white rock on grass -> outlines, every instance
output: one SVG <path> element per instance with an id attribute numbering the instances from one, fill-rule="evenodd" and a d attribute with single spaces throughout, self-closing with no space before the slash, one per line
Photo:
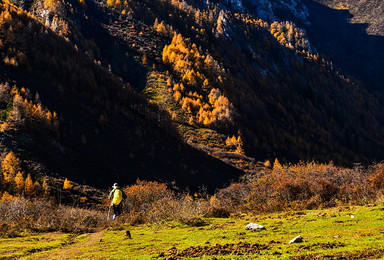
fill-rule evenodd
<path id="1" fill-rule="evenodd" d="M 300 235 L 296 237 L 290 241 L 289 240 L 289 244 L 295 243 L 299 243 L 303 242 L 303 239 L 301 235 Z"/>
<path id="2" fill-rule="evenodd" d="M 248 224 L 247 224 L 245 228 L 247 229 L 245 230 L 263 230 L 267 229 L 263 226 L 255 223 L 250 223 Z"/>

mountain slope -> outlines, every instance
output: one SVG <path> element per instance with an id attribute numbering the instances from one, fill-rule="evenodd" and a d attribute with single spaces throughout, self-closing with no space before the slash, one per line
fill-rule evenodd
<path id="1" fill-rule="evenodd" d="M 49 171 L 69 178 L 75 181 L 103 187 L 107 184 L 117 181 L 124 183 L 134 182 L 137 178 L 176 181 L 177 185 L 196 187 L 204 184 L 212 187 L 216 187 L 239 175 L 239 171 L 186 146 L 174 131 L 167 114 L 134 93 L 129 86 L 79 52 L 69 43 L 15 7 L 3 2 L 2 6 L 1 46 L 2 62 L 1 76 L 3 83 L 16 84 L 17 89 L 28 89 L 15 94 L 9 90 L 8 98 L 13 100 L 12 115 L 21 110 L 20 114 L 15 120 L 13 116 L 7 117 L 2 133 L 3 139 L 2 144 L 17 144 L 3 147 L 4 151 L 15 150 L 22 159 L 35 161 L 48 167 Z M 57 129 L 45 129 L 33 118 L 24 114 L 23 102 L 16 104 L 16 96 L 32 100 L 35 95 L 39 96 L 34 102 L 41 105 L 44 116 L 48 110 L 57 112 L 58 122 Z M 214 165 L 207 171 L 208 165 Z M 208 171 L 209 175 L 202 178 Z"/>
<path id="2" fill-rule="evenodd" d="M 370 1 L 362 0 L 343 0 L 337 1 L 321 0 L 317 0 L 317 2 L 324 4 L 333 8 L 340 9 L 347 9 L 353 15 L 352 22 L 357 23 L 363 23 L 368 24 L 367 32 L 371 35 L 384 36 L 384 19 L 383 15 L 384 7 L 384 2 L 377 0 Z"/>
<path id="3" fill-rule="evenodd" d="M 246 152 L 260 160 L 277 157 L 289 160 L 309 159 L 332 160 L 343 163 L 381 156 L 376 151 L 382 151 L 382 141 L 379 133 L 382 122 L 379 102 L 362 88 L 347 80 L 328 67 L 313 60 L 304 59 L 296 53 L 277 44 L 268 32 L 258 26 L 253 26 L 245 20 L 240 20 L 229 10 L 224 12 L 208 7 L 197 8 L 198 3 L 184 6 L 168 6 L 166 1 L 161 2 L 164 7 L 151 8 L 154 2 L 146 1 L 147 10 L 144 17 L 149 21 L 159 17 L 183 35 L 202 48 L 207 50 L 224 68 L 223 82 L 214 82 L 214 86 L 219 88 L 233 104 L 236 111 L 234 118 L 236 127 L 228 127 L 223 130 L 242 135 Z M 200 10 L 205 10 L 208 19 L 201 22 L 191 17 Z M 163 16 L 165 10 L 173 10 L 178 14 L 169 18 Z M 130 6 L 138 17 L 144 15 L 140 9 Z M 378 123 L 375 127 L 365 125 L 369 121 Z M 175 16 L 184 23 L 172 21 Z M 360 120 L 367 116 L 374 116 L 369 120 Z M 203 23 L 204 35 L 200 34 Z M 197 85 L 190 88 L 196 90 Z M 200 93 L 204 95 L 204 88 Z M 377 147 L 371 149 L 372 145 Z M 197 28 L 192 30 L 187 28 Z"/>
<path id="4" fill-rule="evenodd" d="M 329 60 L 316 52 L 322 39 L 310 43 L 306 31 L 289 21 L 275 21 L 275 16 L 290 17 L 308 27 L 307 8 L 299 1 L 270 1 L 272 15 L 267 15 L 268 1 L 264 1 L 263 12 L 248 12 L 247 8 L 261 3 L 224 2 L 147 0 L 124 2 L 112 0 L 103 2 L 66 0 L 58 1 L 39 0 L 33 1 L 12 1 L 31 12 L 33 16 L 7 3 L 2 3 L 1 46 L 1 78 L 5 95 L 2 102 L 3 127 L 2 142 L 4 151 L 13 150 L 25 160 L 32 160 L 45 166 L 49 172 L 68 177 L 76 181 L 104 187 L 118 180 L 124 183 L 133 182 L 138 178 L 174 181 L 182 187 L 206 185 L 212 190 L 247 172 L 257 173 L 262 165 L 256 162 L 278 158 L 283 161 L 317 160 L 349 165 L 357 161 L 367 163 L 375 159 L 382 160 L 384 148 L 382 102 L 360 83 L 340 74 Z M 20 113 L 19 123 L 14 121 L 17 106 L 9 107 L 17 96 L 36 106 L 41 118 L 36 120 L 33 113 Z M 53 122 L 47 111 L 56 112 Z M 20 107 L 29 107 L 18 98 Z M 320 21 L 322 13 L 312 19 Z M 41 120 L 50 122 L 46 127 Z M 317 28 L 313 22 L 310 28 Z"/>
<path id="5" fill-rule="evenodd" d="M 383 83 L 384 52 L 382 47 L 384 44 L 382 16 L 379 11 L 384 9 L 381 1 L 354 1 L 331 1 L 318 1 L 306 0 L 305 2 L 309 10 L 309 20 L 311 24 L 308 29 L 311 40 L 315 44 L 319 51 L 325 54 L 345 73 L 360 80 L 368 87 L 383 92 Z M 319 3 L 325 3 L 332 7 L 340 8 L 340 4 L 344 9 L 334 9 Z"/>

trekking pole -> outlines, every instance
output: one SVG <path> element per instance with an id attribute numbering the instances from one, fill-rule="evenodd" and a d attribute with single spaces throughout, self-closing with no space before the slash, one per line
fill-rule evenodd
<path id="1" fill-rule="evenodd" d="M 111 206 L 109 206 L 107 218 L 108 221 L 109 219 L 111 208 Z"/>

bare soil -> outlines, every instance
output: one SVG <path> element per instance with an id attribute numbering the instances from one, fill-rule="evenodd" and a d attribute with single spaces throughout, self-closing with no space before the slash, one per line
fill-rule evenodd
<path id="1" fill-rule="evenodd" d="M 167 251 L 160 254 L 159 257 L 165 257 L 162 259 L 183 259 L 189 257 L 196 257 L 220 255 L 228 255 L 232 254 L 235 255 L 254 254 L 264 250 L 268 249 L 267 245 L 255 243 L 253 244 L 242 242 L 235 244 L 224 244 L 222 245 L 218 244 L 214 245 L 196 246 L 192 246 L 182 250 L 178 250 L 175 246 Z"/>

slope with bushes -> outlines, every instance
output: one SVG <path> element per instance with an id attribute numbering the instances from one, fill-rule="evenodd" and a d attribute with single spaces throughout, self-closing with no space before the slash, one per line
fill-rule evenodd
<path id="1" fill-rule="evenodd" d="M 1 69 L 3 102 L 4 106 L 2 128 L 2 152 L 4 156 L 12 150 L 23 162 L 24 171 L 34 174 L 58 174 L 76 182 L 105 187 L 105 183 L 112 183 L 117 180 L 123 183 L 133 182 L 138 178 L 175 181 L 181 186 L 197 186 L 210 183 L 220 185 L 239 175 L 240 171 L 208 156 L 185 145 L 173 127 L 169 115 L 134 92 L 130 86 L 81 52 L 69 42 L 35 20 L 33 16 L 8 3 L 2 3 L 1 49 L 2 61 Z M 216 167 L 204 167 L 205 163 Z"/>
<path id="2" fill-rule="evenodd" d="M 183 114 L 182 121 L 194 127 L 208 127 L 228 136 L 241 136 L 245 152 L 259 160 L 277 157 L 288 161 L 317 159 L 323 161 L 333 160 L 339 163 L 349 163 L 353 161 L 362 161 L 367 162 L 372 158 L 380 155 L 376 151 L 382 151 L 380 132 L 382 123 L 379 100 L 356 82 L 338 74 L 331 62 L 313 51 L 307 39 L 304 31 L 289 23 L 269 23 L 258 19 L 249 13 L 240 16 L 229 8 L 220 9 L 221 6 L 214 3 L 207 5 L 197 2 L 173 2 L 161 1 L 153 8 L 155 2 L 146 0 L 146 10 L 134 2 L 127 4 L 116 4 L 112 1 L 106 4 L 148 24 L 153 23 L 157 32 L 172 39 L 164 48 L 162 58 L 171 79 L 166 79 L 168 87 Z M 228 110 L 222 109 L 232 119 L 221 124 L 211 124 L 209 96 L 212 89 L 217 89 L 222 97 L 226 98 L 229 102 L 222 102 Z M 192 131 L 196 136 L 195 140 L 203 140 L 198 131 Z M 165 10 L 171 10 L 172 16 L 164 16 Z M 376 123 L 373 128 L 367 126 L 368 121 Z M 178 118 L 179 112 L 173 112 L 174 118 Z M 280 42 L 276 45 L 275 38 Z"/>
<path id="3" fill-rule="evenodd" d="M 132 183 L 138 178 L 152 180 L 176 181 L 181 186 L 197 187 L 204 184 L 213 190 L 246 172 L 256 174 L 264 167 L 258 162 L 278 158 L 283 162 L 297 162 L 301 160 L 334 161 L 336 165 L 350 165 L 357 161 L 365 163 L 382 159 L 383 142 L 382 137 L 383 121 L 380 97 L 374 95 L 360 83 L 339 73 L 331 61 L 316 51 L 305 30 L 290 21 L 266 21 L 245 9 L 237 9 L 227 3 L 191 1 L 91 1 L 12 1 L 30 12 L 26 13 L 7 3 L 3 3 L 2 62 L 2 85 L 10 85 L 2 101 L 2 121 L 8 124 L 14 119 L 10 115 L 12 90 L 16 88 L 27 104 L 41 114 L 39 120 L 53 122 L 41 124 L 28 114 L 21 113 L 20 127 L 4 127 L 4 144 L 13 143 L 17 146 L 5 145 L 4 155 L 11 150 L 24 160 L 28 157 L 51 173 L 57 173 L 75 182 L 102 186 L 114 179 L 124 183 Z M 34 163 L 24 163 L 27 168 Z"/>

